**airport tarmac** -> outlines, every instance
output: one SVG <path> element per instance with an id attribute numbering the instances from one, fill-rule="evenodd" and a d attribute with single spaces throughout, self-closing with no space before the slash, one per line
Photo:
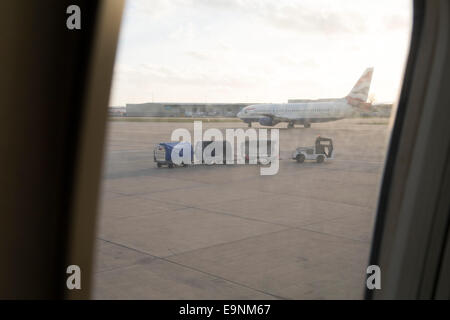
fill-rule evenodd
<path id="1" fill-rule="evenodd" d="M 289 129 L 280 124 L 280 170 L 275 176 L 261 176 L 258 165 L 206 165 L 158 169 L 153 161 L 153 149 L 156 143 L 170 141 L 171 132 L 177 128 L 193 129 L 192 123 L 110 121 L 105 153 L 104 173 L 97 235 L 93 298 L 99 299 L 362 299 L 379 185 L 387 147 L 388 127 L 386 119 L 347 119 L 339 121 L 313 125 L 308 129 L 301 127 Z M 296 147 L 312 145 L 318 135 L 332 138 L 336 152 L 334 160 L 320 164 L 314 162 L 299 164 L 288 157 Z M 203 128 L 247 128 L 245 123 L 203 123 Z"/>

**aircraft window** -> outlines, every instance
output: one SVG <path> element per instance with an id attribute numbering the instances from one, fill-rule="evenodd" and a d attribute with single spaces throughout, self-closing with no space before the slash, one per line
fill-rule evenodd
<path id="1" fill-rule="evenodd" d="M 339 0 L 293 1 L 217 1 L 133 0 L 127 2 L 118 50 L 110 102 L 107 143 L 105 154 L 94 280 L 94 298 L 181 299 L 317 299 L 362 299 L 379 186 L 389 139 L 389 123 L 407 55 L 411 25 L 411 4 L 408 0 L 382 1 Z M 264 128 L 270 140 L 278 134 L 278 156 L 267 160 L 263 154 L 249 152 L 234 139 L 232 164 L 220 164 L 220 151 L 227 156 L 227 141 L 217 144 L 214 161 L 203 158 L 196 164 L 188 156 L 224 140 L 228 129 L 237 134 L 244 132 L 250 142 L 263 136 Z M 331 139 L 333 150 L 327 154 L 321 152 L 318 136 Z M 366 110 L 358 100 L 372 101 L 372 108 Z M 193 142 L 199 135 L 206 145 Z M 181 132 L 189 132 L 182 139 L 176 135 Z M 261 175 L 274 169 L 272 176 Z M 182 155 L 184 163 L 175 163 Z M 256 154 L 258 163 L 250 162 Z"/>

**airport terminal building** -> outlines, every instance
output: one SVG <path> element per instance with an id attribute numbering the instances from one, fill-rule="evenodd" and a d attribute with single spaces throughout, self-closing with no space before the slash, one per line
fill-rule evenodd
<path id="1" fill-rule="evenodd" d="M 131 117 L 201 117 L 205 116 L 212 117 L 235 117 L 238 112 L 244 107 L 253 103 L 143 103 L 141 104 L 126 104 L 126 116 Z"/>
<path id="2" fill-rule="evenodd" d="M 236 117 L 237 113 L 245 107 L 255 103 L 167 103 L 159 102 L 155 103 L 132 104 L 127 104 L 120 114 L 117 112 L 118 108 L 114 108 L 110 108 L 110 116 L 146 117 Z M 361 110 L 359 116 L 368 117 L 389 117 L 392 110 L 392 104 L 388 103 L 380 103 L 378 104 L 374 104 L 371 111 L 365 111 Z M 316 100 L 302 99 L 292 99 L 287 102 L 290 103 L 294 103 L 317 102 L 321 101 L 325 102 L 335 100 L 333 99 L 320 99 Z"/>

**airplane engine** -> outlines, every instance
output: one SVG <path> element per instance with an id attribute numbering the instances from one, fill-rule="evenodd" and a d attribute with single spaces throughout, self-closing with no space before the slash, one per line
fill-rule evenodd
<path id="1" fill-rule="evenodd" d="M 264 126 L 273 126 L 277 124 L 279 122 L 274 121 L 271 117 L 264 117 L 259 119 L 259 123 Z"/>

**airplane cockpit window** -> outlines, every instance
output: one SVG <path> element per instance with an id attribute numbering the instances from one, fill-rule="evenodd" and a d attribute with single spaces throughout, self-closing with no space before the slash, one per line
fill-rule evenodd
<path id="1" fill-rule="evenodd" d="M 209 1 L 133 0 L 127 2 L 122 25 L 109 108 L 108 132 L 103 170 L 101 204 L 97 235 L 93 298 L 102 299 L 362 299 L 380 184 L 397 99 L 407 56 L 412 22 L 411 1 L 311 0 Z"/>

